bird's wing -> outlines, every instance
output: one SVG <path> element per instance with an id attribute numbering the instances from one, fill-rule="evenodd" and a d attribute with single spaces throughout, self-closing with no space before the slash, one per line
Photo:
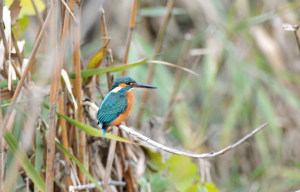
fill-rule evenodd
<path id="1" fill-rule="evenodd" d="M 98 113 L 97 118 L 100 124 L 102 124 L 102 126 L 106 126 L 112 123 L 118 116 L 126 111 L 127 105 L 127 100 L 126 96 L 122 96 L 116 93 L 110 92 L 105 98 L 102 103 L 99 109 Z"/>

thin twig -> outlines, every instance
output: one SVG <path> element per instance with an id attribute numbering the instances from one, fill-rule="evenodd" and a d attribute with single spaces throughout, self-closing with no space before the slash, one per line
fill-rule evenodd
<path id="1" fill-rule="evenodd" d="M 43 24 L 43 20 L 40 14 L 37 6 L 35 0 L 31 0 L 33 6 L 36 13 L 36 15 L 40 25 L 41 27 Z"/>
<path id="2" fill-rule="evenodd" d="M 22 56 L 19 49 L 17 42 L 16 37 L 14 33 L 14 31 L 12 28 L 11 33 L 12 41 L 16 51 L 16 53 L 20 66 L 22 66 L 23 61 Z"/>
<path id="3" fill-rule="evenodd" d="M 78 21 L 74 15 L 70 8 L 66 3 L 64 0 L 61 0 L 61 1 L 69 12 L 74 19 L 76 23 L 77 21 L 78 23 Z"/>
<path id="4" fill-rule="evenodd" d="M 122 63 L 122 64 L 126 64 L 127 63 L 130 47 L 132 37 L 132 33 L 134 29 L 135 25 L 135 20 L 137 12 L 137 6 L 138 2 L 137 0 L 133 0 L 132 5 L 131 15 L 130 20 L 129 28 L 126 42 L 126 46 L 124 56 Z M 123 77 L 126 73 L 125 69 L 124 72 L 123 70 L 121 74 Z"/>
<path id="5" fill-rule="evenodd" d="M 299 52 L 300 52 L 300 43 L 299 38 L 297 33 L 298 29 L 298 27 L 294 32 L 296 39 Z"/>
<path id="6" fill-rule="evenodd" d="M 155 57 L 156 57 L 161 50 L 162 45 L 163 41 L 166 31 L 169 20 L 171 16 L 171 12 L 174 5 L 174 0 L 168 0 L 167 9 L 166 15 L 164 16 L 163 21 L 159 30 L 155 45 L 154 50 Z M 149 96 L 149 92 L 148 91 L 144 91 L 142 97 L 141 105 L 140 106 L 137 114 L 136 121 L 136 127 L 139 128 L 141 124 L 141 120 L 145 107 L 145 105 L 147 101 Z M 149 67 L 146 84 L 151 84 L 152 79 L 154 74 L 155 67 L 154 65 L 149 66 Z M 154 59 L 155 60 L 156 58 L 154 58 Z"/>
<path id="7" fill-rule="evenodd" d="M 71 186 L 69 186 L 69 192 L 71 192 L 83 190 L 92 189 L 96 187 L 94 183 L 90 183 L 92 184 L 83 185 Z M 109 182 L 108 180 L 108 185 L 121 186 L 126 186 L 126 183 L 125 182 L 110 180 Z M 103 184 L 103 182 L 97 182 L 101 187 Z"/>
<path id="8" fill-rule="evenodd" d="M 208 153 L 198 154 L 189 153 L 170 148 L 154 141 L 147 137 L 137 132 L 122 124 L 118 127 L 125 132 L 155 147 L 170 153 L 193 158 L 201 158 L 205 159 L 206 158 L 210 158 L 218 156 L 224 154 L 240 145 L 255 134 L 268 125 L 268 123 L 264 123 L 264 124 L 257 128 L 237 142 L 219 151 L 215 152 Z M 87 101 L 83 104 L 88 105 L 94 109 L 94 110 L 98 111 L 98 107 L 93 103 Z"/>

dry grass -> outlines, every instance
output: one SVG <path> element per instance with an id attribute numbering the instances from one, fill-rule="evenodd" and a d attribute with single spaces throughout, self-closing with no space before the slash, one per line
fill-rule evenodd
<path id="1" fill-rule="evenodd" d="M 83 1 L 56 1 L 47 1 L 43 10 L 39 0 L 31 0 L 31 16 L 17 19 L 21 11 L 17 0 L 12 8 L 11 24 L 7 24 L 9 16 L 6 9 L 0 12 L 0 32 L 1 36 L 0 55 L 1 102 L 0 115 L 1 128 L 0 137 L 5 137 L 0 144 L 0 187 L 2 191 L 68 191 L 70 186 L 91 191 L 101 191 L 96 181 L 107 191 L 184 191 L 195 191 L 199 186 L 213 192 L 215 186 L 221 191 L 299 191 L 300 154 L 298 149 L 300 136 L 299 63 L 298 15 L 296 11 L 300 4 L 296 1 L 195 1 L 115 1 Z M 96 113 L 81 103 L 86 99 L 101 105 L 102 98 L 109 92 L 113 79 L 124 72 L 138 81 L 156 85 L 158 89 L 152 92 L 135 92 L 135 102 L 133 112 L 126 124 L 162 144 L 182 151 L 201 153 L 217 150 L 235 142 L 264 122 L 270 122 L 267 128 L 233 151 L 209 160 L 193 160 L 166 153 L 160 150 L 132 143 L 130 136 L 125 132 L 115 129 L 110 132 L 127 140 L 107 134 L 110 139 L 102 139 L 97 131 L 89 127 L 97 127 Z M 99 69 L 135 62 L 145 57 L 177 64 L 193 70 L 199 77 L 173 67 L 151 64 L 115 72 L 105 71 L 105 75 L 85 76 Z M 61 76 L 62 68 L 70 75 L 77 108 Z M 69 153 L 55 144 L 55 139 L 60 142 Z M 193 39 L 184 38 L 193 30 Z M 26 43 L 24 48 L 20 43 L 23 38 Z M 12 135 L 5 134 L 5 130 L 11 131 Z M 56 111 L 65 116 L 57 117 Z"/>

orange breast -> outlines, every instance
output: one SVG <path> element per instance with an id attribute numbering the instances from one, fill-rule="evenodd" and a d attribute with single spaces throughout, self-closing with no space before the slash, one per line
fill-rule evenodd
<path id="1" fill-rule="evenodd" d="M 126 111 L 122 114 L 109 125 L 118 125 L 126 119 L 127 119 L 127 118 L 130 114 L 132 110 L 133 104 L 133 93 L 129 91 L 125 91 L 127 94 L 128 103 Z"/>

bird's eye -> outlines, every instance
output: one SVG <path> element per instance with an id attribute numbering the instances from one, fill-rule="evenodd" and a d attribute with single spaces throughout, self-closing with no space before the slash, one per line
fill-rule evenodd
<path id="1" fill-rule="evenodd" d="M 133 84 L 130 82 L 125 83 L 128 85 L 129 85 Z"/>

